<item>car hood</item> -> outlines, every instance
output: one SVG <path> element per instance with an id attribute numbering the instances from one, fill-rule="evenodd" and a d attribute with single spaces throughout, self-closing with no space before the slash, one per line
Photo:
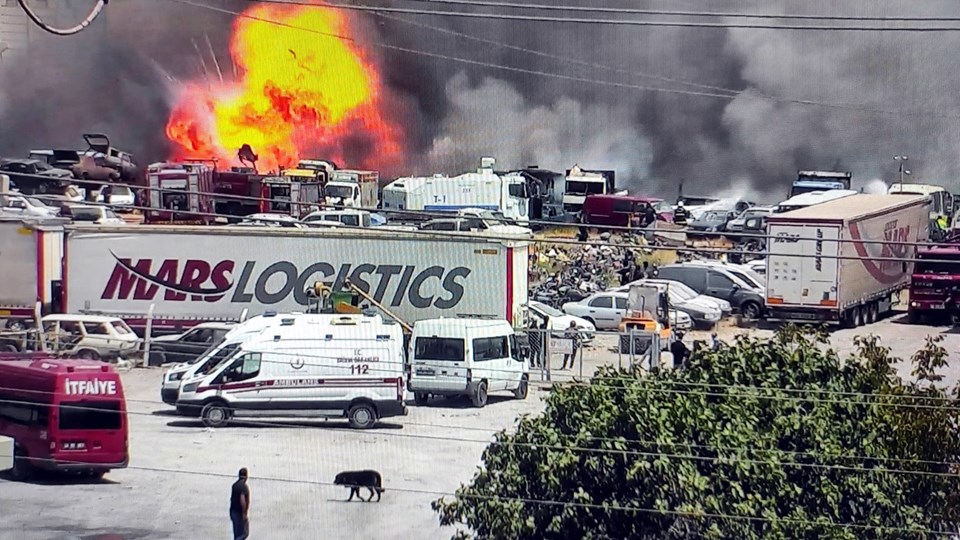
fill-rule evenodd
<path id="1" fill-rule="evenodd" d="M 171 342 L 179 340 L 182 336 L 182 334 L 170 334 L 168 335 L 164 335 L 150 338 L 152 342 Z"/>
<path id="2" fill-rule="evenodd" d="M 716 303 L 700 297 L 698 297 L 688 300 L 681 304 L 676 304 L 680 307 L 687 308 L 707 313 L 712 312 L 721 312 L 722 308 Z"/>
<path id="3" fill-rule="evenodd" d="M 562 316 L 553 316 L 549 317 L 548 327 L 552 331 L 564 331 L 569 327 L 571 322 L 575 322 L 578 328 L 592 332 L 596 330 L 594 325 L 582 318 L 570 315 L 564 315 Z"/>

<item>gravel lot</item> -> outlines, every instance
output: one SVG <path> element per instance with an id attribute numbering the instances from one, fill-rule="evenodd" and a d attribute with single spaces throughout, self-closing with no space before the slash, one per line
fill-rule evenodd
<path id="1" fill-rule="evenodd" d="M 511 426 L 518 415 L 541 411 L 545 392 L 532 390 L 526 401 L 491 397 L 491 403 L 480 411 L 465 404 L 437 401 L 426 407 L 411 406 L 411 414 L 380 430 L 355 432 L 336 422 L 287 423 L 279 427 L 240 426 L 211 431 L 192 421 L 168 415 L 168 407 L 159 402 L 160 369 L 138 369 L 124 374 L 131 428 L 131 467 L 110 473 L 102 483 L 85 483 L 50 479 L 25 485 L 0 479 L 0 538 L 33 540 L 202 539 L 229 538 L 228 492 L 238 467 L 250 468 L 252 538 L 290 539 L 309 538 L 449 538 L 453 531 L 441 529 L 429 503 L 441 494 L 451 492 L 472 476 L 486 442 L 494 431 Z M 833 334 L 833 344 L 842 351 L 851 351 L 854 335 L 877 334 L 898 356 L 909 357 L 928 334 L 944 334 L 952 359 L 946 382 L 955 383 L 960 377 L 959 336 L 949 328 L 905 325 L 897 316 L 857 330 L 841 330 Z M 347 490 L 328 485 L 338 471 L 373 467 L 383 474 L 386 490 L 381 503 L 346 503 Z M 585 374 L 604 361 L 617 363 L 613 337 L 601 336 L 585 351 Z M 721 339 L 730 340 L 740 331 L 769 336 L 770 330 L 742 330 L 726 325 L 718 330 Z M 689 333 L 688 338 L 709 339 L 708 333 Z M 572 372 L 561 372 L 554 380 L 568 380 Z"/>

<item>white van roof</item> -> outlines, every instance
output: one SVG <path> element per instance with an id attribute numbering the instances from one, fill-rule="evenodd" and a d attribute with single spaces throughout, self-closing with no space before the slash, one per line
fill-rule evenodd
<path id="1" fill-rule="evenodd" d="M 441 318 L 437 319 L 428 319 L 416 321 L 413 326 L 414 333 L 423 334 L 447 334 L 453 331 L 484 329 L 495 329 L 505 327 L 512 329 L 510 323 L 505 320 L 479 319 L 453 318 Z"/>
<path id="2" fill-rule="evenodd" d="M 289 313 L 271 313 L 253 317 L 235 326 L 225 335 L 225 339 L 232 339 L 240 335 L 246 335 L 258 333 L 267 328 L 284 325 L 298 325 L 306 322 L 327 321 L 337 318 L 345 317 L 345 315 L 333 314 L 311 314 L 299 312 Z M 382 321 L 382 317 L 378 314 L 372 315 L 346 315 L 346 317 L 357 317 L 370 320 Z"/>
<path id="3" fill-rule="evenodd" d="M 381 316 L 341 315 L 327 315 L 326 320 L 318 318 L 313 318 L 291 325 L 284 325 L 263 328 L 257 335 L 251 337 L 244 344 L 245 349 L 264 343 L 272 343 L 278 341 L 303 340 L 323 341 L 327 339 L 348 340 L 397 340 L 402 344 L 403 335 L 401 326 L 393 321 L 385 321 Z"/>

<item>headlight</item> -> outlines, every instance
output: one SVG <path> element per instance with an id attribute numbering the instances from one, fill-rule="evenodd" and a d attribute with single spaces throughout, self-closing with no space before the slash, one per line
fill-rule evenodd
<path id="1" fill-rule="evenodd" d="M 199 382 L 195 383 L 191 383 L 186 385 L 182 387 L 181 392 L 182 393 L 186 393 L 195 392 L 199 386 Z"/>
<path id="2" fill-rule="evenodd" d="M 170 373 L 168 376 L 168 381 L 172 382 L 179 381 L 183 378 L 185 372 L 173 372 L 175 373 Z"/>

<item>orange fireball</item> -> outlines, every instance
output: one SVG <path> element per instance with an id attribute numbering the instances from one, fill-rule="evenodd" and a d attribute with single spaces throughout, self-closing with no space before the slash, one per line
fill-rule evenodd
<path id="1" fill-rule="evenodd" d="M 355 43 L 336 36 L 348 35 L 350 30 L 341 14 L 329 8 L 273 5 L 257 5 L 236 20 L 229 50 L 240 78 L 233 82 L 192 82 L 185 86 L 167 122 L 166 134 L 174 144 L 173 159 L 218 159 L 225 163 L 238 164 L 237 149 L 248 143 L 259 155 L 258 168 L 264 171 L 293 166 L 302 158 L 331 159 L 342 166 L 378 169 L 397 165 L 402 155 L 401 133 L 396 124 L 382 114 L 383 100 L 378 72 Z"/>

